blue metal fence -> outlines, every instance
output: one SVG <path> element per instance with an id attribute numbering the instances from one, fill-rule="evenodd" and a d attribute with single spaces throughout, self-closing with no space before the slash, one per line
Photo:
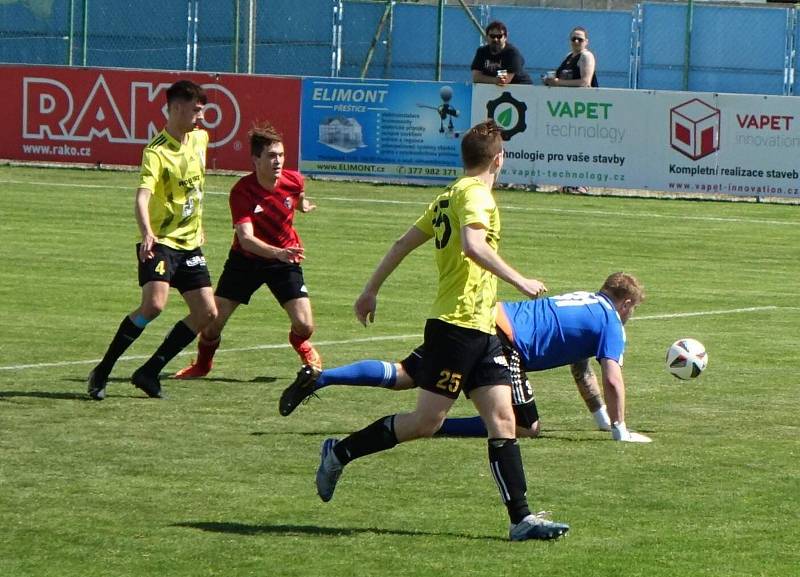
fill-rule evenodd
<path id="1" fill-rule="evenodd" d="M 52 0 L 48 2 L 12 1 L 0 2 L 0 62 L 198 70 L 293 75 L 359 77 L 369 59 L 368 77 L 435 80 L 469 81 L 469 64 L 482 39 L 475 25 L 459 4 L 445 5 L 441 41 L 441 69 L 437 72 L 438 6 L 358 0 L 232 0 L 215 2 L 146 0 Z M 558 65 L 568 50 L 567 36 L 574 25 L 583 26 L 589 30 L 590 48 L 596 55 L 598 78 L 602 87 L 774 94 L 795 94 L 800 64 L 794 53 L 800 42 L 800 26 L 795 7 L 712 6 L 694 3 L 691 32 L 687 42 L 687 5 L 648 3 L 637 5 L 633 11 L 598 11 L 483 5 L 470 7 L 481 27 L 496 18 L 509 26 L 510 40 L 525 56 L 527 69 L 534 78 Z M 147 17 L 147 26 L 140 26 L 142 14 L 159 14 L 158 18 Z"/>

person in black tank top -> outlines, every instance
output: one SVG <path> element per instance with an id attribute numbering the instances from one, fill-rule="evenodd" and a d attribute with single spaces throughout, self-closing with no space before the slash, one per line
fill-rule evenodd
<path id="1" fill-rule="evenodd" d="M 593 53 L 588 50 L 588 33 L 583 27 L 576 27 L 571 31 L 570 40 L 571 51 L 557 69 L 554 78 L 546 77 L 542 79 L 545 85 L 552 86 L 589 87 L 598 87 L 595 71 L 596 63 Z"/>
<path id="2" fill-rule="evenodd" d="M 555 72 L 554 76 L 548 75 L 543 77 L 544 84 L 551 86 L 582 87 L 599 87 L 595 72 L 596 62 L 593 53 L 588 50 L 588 33 L 584 27 L 574 27 L 570 34 L 570 52 Z M 563 186 L 560 191 L 575 193 L 588 193 L 588 188 L 584 186 Z"/>

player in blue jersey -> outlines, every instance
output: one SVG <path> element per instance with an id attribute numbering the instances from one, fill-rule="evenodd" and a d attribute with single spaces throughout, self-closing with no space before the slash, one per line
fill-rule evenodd
<path id="1" fill-rule="evenodd" d="M 601 429 L 611 431 L 613 440 L 636 442 L 649 442 L 646 436 L 627 430 L 625 423 L 625 388 L 622 372 L 623 357 L 626 341 L 624 325 L 644 298 L 644 290 L 638 279 L 628 273 L 618 272 L 608 276 L 599 292 L 575 292 L 543 299 L 498 303 L 496 325 L 513 377 L 513 397 L 518 436 L 536 437 L 539 432 L 539 417 L 532 388 L 525 371 L 538 371 L 568 365 L 584 401 Z M 419 347 L 400 363 L 367 360 L 336 368 L 320 371 L 304 365 L 296 379 L 284 392 L 279 403 L 280 413 L 285 416 L 316 391 L 330 385 L 357 385 L 374 386 L 400 390 L 412 388 L 424 354 L 424 349 Z M 446 419 L 439 433 L 453 436 L 486 436 L 486 430 L 480 418 L 476 417 Z M 603 396 L 589 361 L 594 356 L 601 365 Z"/>

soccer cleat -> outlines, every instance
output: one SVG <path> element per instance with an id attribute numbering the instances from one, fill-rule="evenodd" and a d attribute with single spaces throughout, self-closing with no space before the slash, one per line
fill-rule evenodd
<path id="1" fill-rule="evenodd" d="M 140 368 L 135 371 L 131 377 L 131 383 L 146 393 L 149 398 L 163 398 L 161 391 L 161 386 L 160 381 L 157 375 L 152 375 L 148 374 Z"/>
<path id="2" fill-rule="evenodd" d="M 284 390 L 279 401 L 279 413 L 283 416 L 289 416 L 299 404 L 307 400 L 310 396 L 314 394 L 316 380 L 319 376 L 321 371 L 316 367 L 311 365 L 304 365 L 298 372 L 295 381 Z"/>
<path id="3" fill-rule="evenodd" d="M 176 372 L 173 378 L 178 379 L 192 379 L 204 377 L 211 371 L 213 364 L 205 365 L 200 365 L 197 361 L 193 359 L 190 365 Z"/>
<path id="4" fill-rule="evenodd" d="M 106 395 L 107 377 L 101 377 L 97 372 L 96 368 L 89 373 L 87 381 L 88 381 L 88 387 L 87 391 L 90 397 L 95 400 L 101 401 L 105 399 Z"/>
<path id="5" fill-rule="evenodd" d="M 510 528 L 509 537 L 511 541 L 522 541 L 531 539 L 544 540 L 550 540 L 557 539 L 567 533 L 570 527 L 566 524 L 551 521 L 547 518 L 549 513 L 544 511 L 534 514 L 530 514 L 516 524 L 512 524 Z"/>
<path id="6" fill-rule="evenodd" d="M 320 354 L 316 350 L 310 342 L 307 341 L 301 345 L 297 352 L 303 364 L 314 367 L 320 371 L 322 368 L 322 359 Z"/>
<path id="7" fill-rule="evenodd" d="M 329 438 L 322 442 L 320 464 L 316 474 L 316 479 L 317 493 L 324 503 L 331 500 L 343 468 L 333 450 L 334 446 L 338 443 L 338 439 L 333 438 Z"/>

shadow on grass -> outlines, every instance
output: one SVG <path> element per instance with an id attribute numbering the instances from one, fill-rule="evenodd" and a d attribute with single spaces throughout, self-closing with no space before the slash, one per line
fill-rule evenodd
<path id="1" fill-rule="evenodd" d="M 389 529 L 370 527 L 324 527 L 309 525 L 261 524 L 256 525 L 230 522 L 181 522 L 171 526 L 197 529 L 209 532 L 243 535 L 283 535 L 292 536 L 301 535 L 324 536 L 352 536 L 362 534 L 372 534 L 398 536 L 423 537 L 449 537 L 469 539 L 484 541 L 489 540 L 507 541 L 507 539 L 496 536 L 483 535 L 483 536 L 460 533 L 413 531 L 398 529 Z"/>
<path id="2" fill-rule="evenodd" d="M 272 383 L 278 380 L 278 377 L 268 376 L 261 376 L 250 379 L 240 379 L 225 377 L 202 377 L 191 379 L 174 379 L 171 373 L 162 373 L 158 376 L 161 381 L 180 382 L 207 382 L 211 383 L 215 382 L 224 383 Z M 108 384 L 119 383 L 130 384 L 130 378 L 113 377 L 108 379 Z M 66 381 L 86 384 L 86 377 L 70 377 L 63 379 Z"/>
<path id="3" fill-rule="evenodd" d="M 0 400 L 6 400 L 14 398 L 39 398 L 61 400 L 67 400 L 90 401 L 91 399 L 84 393 L 74 392 L 53 392 L 31 391 L 0 391 Z"/>

